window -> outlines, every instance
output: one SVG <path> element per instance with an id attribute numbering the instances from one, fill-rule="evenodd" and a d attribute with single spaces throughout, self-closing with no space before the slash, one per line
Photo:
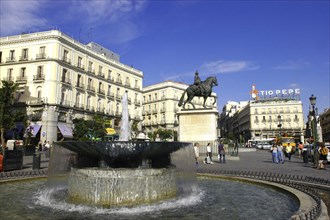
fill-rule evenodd
<path id="1" fill-rule="evenodd" d="M 157 93 L 154 94 L 154 99 L 157 100 Z"/>
<path id="2" fill-rule="evenodd" d="M 45 50 L 45 46 L 41 46 L 39 49 L 39 55 L 38 53 L 36 59 L 45 59 L 46 57 Z"/>
<path id="3" fill-rule="evenodd" d="M 45 54 L 45 46 L 41 46 L 39 49 L 39 53 L 41 54 Z"/>
<path id="4" fill-rule="evenodd" d="M 77 93 L 76 98 L 76 107 L 79 107 L 80 103 L 80 93 Z"/>
<path id="5" fill-rule="evenodd" d="M 37 87 L 37 98 L 39 98 L 39 100 L 42 96 L 42 88 L 41 87 Z"/>
<path id="6" fill-rule="evenodd" d="M 63 56 L 63 60 L 66 61 L 68 61 L 68 56 L 69 52 L 66 50 L 64 50 Z"/>
<path id="7" fill-rule="evenodd" d="M 2 51 L 0 51 L 0 63 L 2 63 Z"/>
<path id="8" fill-rule="evenodd" d="M 101 66 L 99 66 L 99 72 L 101 75 L 103 71 L 103 67 Z"/>
<path id="9" fill-rule="evenodd" d="M 26 68 L 24 67 L 21 68 L 21 73 L 20 74 L 21 78 L 24 78 L 26 74 Z"/>
<path id="10" fill-rule="evenodd" d="M 7 70 L 7 73 L 8 81 L 13 81 L 13 68 L 11 68 Z"/>
<path id="11" fill-rule="evenodd" d="M 10 50 L 9 55 L 9 61 L 14 61 L 15 59 L 15 50 Z"/>
<path id="12" fill-rule="evenodd" d="M 92 72 L 93 70 L 92 71 L 93 66 L 93 62 L 89 61 L 88 70 L 88 71 Z"/>
<path id="13" fill-rule="evenodd" d="M 38 66 L 37 69 L 37 77 L 40 78 L 42 77 L 43 71 L 43 66 Z"/>
<path id="14" fill-rule="evenodd" d="M 62 75 L 62 82 L 66 82 L 67 74 L 67 69 L 63 68 Z"/>
<path id="15" fill-rule="evenodd" d="M 78 61 L 77 66 L 81 68 L 82 68 L 82 58 L 80 57 L 78 57 Z"/>
<path id="16" fill-rule="evenodd" d="M 21 60 L 27 60 L 28 58 L 28 49 L 23 49 L 22 51 L 22 55 Z"/>
<path id="17" fill-rule="evenodd" d="M 108 78 L 110 81 L 112 76 L 110 75 L 112 75 L 112 71 L 110 70 L 108 70 Z"/>

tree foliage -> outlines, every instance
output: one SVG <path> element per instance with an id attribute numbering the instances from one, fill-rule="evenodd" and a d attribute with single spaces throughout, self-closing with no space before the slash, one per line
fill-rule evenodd
<path id="1" fill-rule="evenodd" d="M 158 129 L 156 130 L 148 133 L 148 137 L 153 140 L 155 140 L 157 136 L 158 133 L 160 139 L 162 140 L 166 140 L 172 138 L 173 136 L 173 131 L 168 129 Z"/>
<path id="2" fill-rule="evenodd" d="M 95 114 L 91 120 L 78 119 L 74 119 L 73 122 L 75 126 L 74 131 L 74 137 L 78 140 L 83 141 L 99 139 L 102 139 L 105 135 L 104 119 L 100 116 L 96 115 Z"/>
<path id="3" fill-rule="evenodd" d="M 2 81 L 2 86 L 0 89 L 0 124 L 1 138 L 1 142 L 2 146 L 5 146 L 5 141 L 4 136 L 6 131 L 10 130 L 14 125 L 14 123 L 17 117 L 22 117 L 21 113 L 13 111 L 13 107 L 15 96 L 15 94 L 18 89 L 18 84 L 14 83 L 11 81 Z"/>

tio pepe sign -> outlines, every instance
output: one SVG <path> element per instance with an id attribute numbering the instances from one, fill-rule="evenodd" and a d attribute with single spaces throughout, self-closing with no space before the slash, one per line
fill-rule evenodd
<path id="1" fill-rule="evenodd" d="M 269 90 L 259 91 L 262 96 L 266 96 L 279 95 L 295 95 L 300 94 L 300 89 L 283 89 L 281 90 Z"/>

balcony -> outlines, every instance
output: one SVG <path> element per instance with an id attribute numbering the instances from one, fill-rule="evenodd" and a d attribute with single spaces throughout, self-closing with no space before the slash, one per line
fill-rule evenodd
<path id="1" fill-rule="evenodd" d="M 20 56 L 19 59 L 19 61 L 28 61 L 28 56 Z"/>
<path id="2" fill-rule="evenodd" d="M 62 77 L 61 82 L 67 84 L 71 85 L 71 79 L 70 78 Z"/>
<path id="3" fill-rule="evenodd" d="M 155 108 L 153 111 L 152 109 L 152 114 L 157 114 L 157 110 Z"/>
<path id="4" fill-rule="evenodd" d="M 37 74 L 33 76 L 33 81 L 44 81 L 45 79 L 45 75 L 40 73 L 37 73 Z"/>
<path id="5" fill-rule="evenodd" d="M 44 53 L 40 53 L 36 55 L 36 60 L 45 59 L 46 59 L 46 54 Z"/>
<path id="6" fill-rule="evenodd" d="M 108 77 L 108 81 L 113 82 L 114 82 L 114 78 L 112 77 Z"/>
<path id="7" fill-rule="evenodd" d="M 74 106 L 74 108 L 83 109 L 84 107 L 84 105 L 80 103 L 75 103 Z"/>
<path id="8" fill-rule="evenodd" d="M 140 103 L 136 98 L 134 101 L 135 106 L 136 105 L 140 105 Z"/>
<path id="9" fill-rule="evenodd" d="M 83 64 L 79 63 L 77 63 L 76 67 L 82 70 L 84 70 L 85 69 Z"/>
<path id="10" fill-rule="evenodd" d="M 16 58 L 14 57 L 7 57 L 6 59 L 6 63 L 15 62 L 16 62 Z"/>
<path id="11" fill-rule="evenodd" d="M 162 113 L 166 112 L 166 107 L 165 109 L 164 107 L 160 109 L 161 114 Z M 174 109 L 174 112 L 176 112 L 176 109 Z"/>
<path id="12" fill-rule="evenodd" d="M 84 89 L 85 87 L 83 83 L 77 83 L 76 86 L 78 89 Z"/>
<path id="13" fill-rule="evenodd" d="M 71 64 L 71 59 L 67 58 L 69 57 L 63 56 L 62 61 L 64 61 L 66 63 Z"/>
<path id="14" fill-rule="evenodd" d="M 114 100 L 114 93 L 108 91 L 107 95 L 110 99 Z"/>
<path id="15" fill-rule="evenodd" d="M 92 85 L 87 85 L 87 90 L 91 92 L 95 92 L 95 87 L 91 86 Z"/>
<path id="16" fill-rule="evenodd" d="M 60 103 L 60 105 L 70 107 L 71 106 L 71 102 L 66 100 L 61 100 Z"/>
<path id="17" fill-rule="evenodd" d="M 121 113 L 118 111 L 116 111 L 115 114 L 115 116 L 121 116 Z"/>
<path id="18" fill-rule="evenodd" d="M 131 87 L 131 86 L 130 82 L 125 82 L 125 86 L 130 87 Z"/>
<path id="19" fill-rule="evenodd" d="M 105 108 L 103 107 L 97 107 L 96 111 L 100 113 L 104 113 Z"/>
<path id="20" fill-rule="evenodd" d="M 105 90 L 103 89 L 99 89 L 98 92 L 100 94 L 105 95 Z"/>
<path id="21" fill-rule="evenodd" d="M 95 70 L 90 67 L 89 66 L 87 72 L 90 74 L 95 74 Z"/>
<path id="22" fill-rule="evenodd" d="M 12 77 L 6 77 L 2 79 L 5 81 L 12 82 L 14 82 L 14 78 Z"/>
<path id="23" fill-rule="evenodd" d="M 105 78 L 105 77 L 104 73 L 99 71 L 98 73 L 98 77 L 99 76 L 103 78 Z"/>
<path id="24" fill-rule="evenodd" d="M 27 76 L 18 76 L 16 79 L 16 83 L 26 83 L 27 81 Z"/>
<path id="25" fill-rule="evenodd" d="M 116 83 L 121 84 L 122 84 L 122 80 L 118 78 L 116 79 Z"/>
<path id="26" fill-rule="evenodd" d="M 140 86 L 136 85 L 133 87 L 138 90 L 140 90 Z"/>
<path id="27" fill-rule="evenodd" d="M 94 107 L 89 105 L 87 105 L 86 108 L 87 112 L 88 111 L 94 112 Z"/>
<path id="28" fill-rule="evenodd" d="M 118 94 L 116 94 L 116 97 L 115 97 L 117 101 L 120 101 L 121 100 L 121 96 Z"/>

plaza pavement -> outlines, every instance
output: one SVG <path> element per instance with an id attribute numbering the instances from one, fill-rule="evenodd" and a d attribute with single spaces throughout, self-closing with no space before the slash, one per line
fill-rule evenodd
<path id="1" fill-rule="evenodd" d="M 242 171 L 265 172 L 278 173 L 282 174 L 304 176 L 308 176 L 317 178 L 321 178 L 325 179 L 330 180 L 330 164 L 327 164 L 326 170 L 318 170 L 314 168 L 311 162 L 307 163 L 303 163 L 303 159 L 299 158 L 297 154 L 292 156 L 290 162 L 287 157 L 284 164 L 280 164 L 272 163 L 272 159 L 271 154 L 269 150 L 260 150 L 256 149 L 258 150 L 247 152 L 241 152 L 239 151 L 238 158 L 233 157 L 228 155 L 228 159 L 225 164 L 223 163 L 219 163 L 217 156 L 214 152 L 212 157 L 214 164 L 202 164 L 203 155 L 200 159 L 199 168 L 206 168 L 210 170 L 216 169 L 217 170 L 229 170 Z M 241 151 L 245 151 L 244 147 Z"/>
<path id="2" fill-rule="evenodd" d="M 328 164 L 326 170 L 318 170 L 314 168 L 311 162 L 307 163 L 303 163 L 302 157 L 299 160 L 298 155 L 293 155 L 290 162 L 287 157 L 284 164 L 278 164 L 272 163 L 271 153 L 267 150 L 263 150 L 247 149 L 243 148 L 239 150 L 238 157 L 227 155 L 226 163 L 219 163 L 218 161 L 217 154 L 213 153 L 213 157 L 212 157 L 214 164 L 203 164 L 202 161 L 205 157 L 201 155 L 197 171 L 198 172 L 199 168 L 206 168 L 210 170 L 229 170 L 242 171 L 265 172 L 278 173 L 290 175 L 307 176 L 326 179 L 330 181 L 330 164 Z M 33 156 L 24 156 L 23 163 L 23 170 L 32 170 L 33 164 Z M 41 158 L 40 169 L 48 169 L 49 158 L 46 158 L 45 153 L 41 153 Z M 243 152 L 246 150 L 250 150 L 250 152 Z"/>

